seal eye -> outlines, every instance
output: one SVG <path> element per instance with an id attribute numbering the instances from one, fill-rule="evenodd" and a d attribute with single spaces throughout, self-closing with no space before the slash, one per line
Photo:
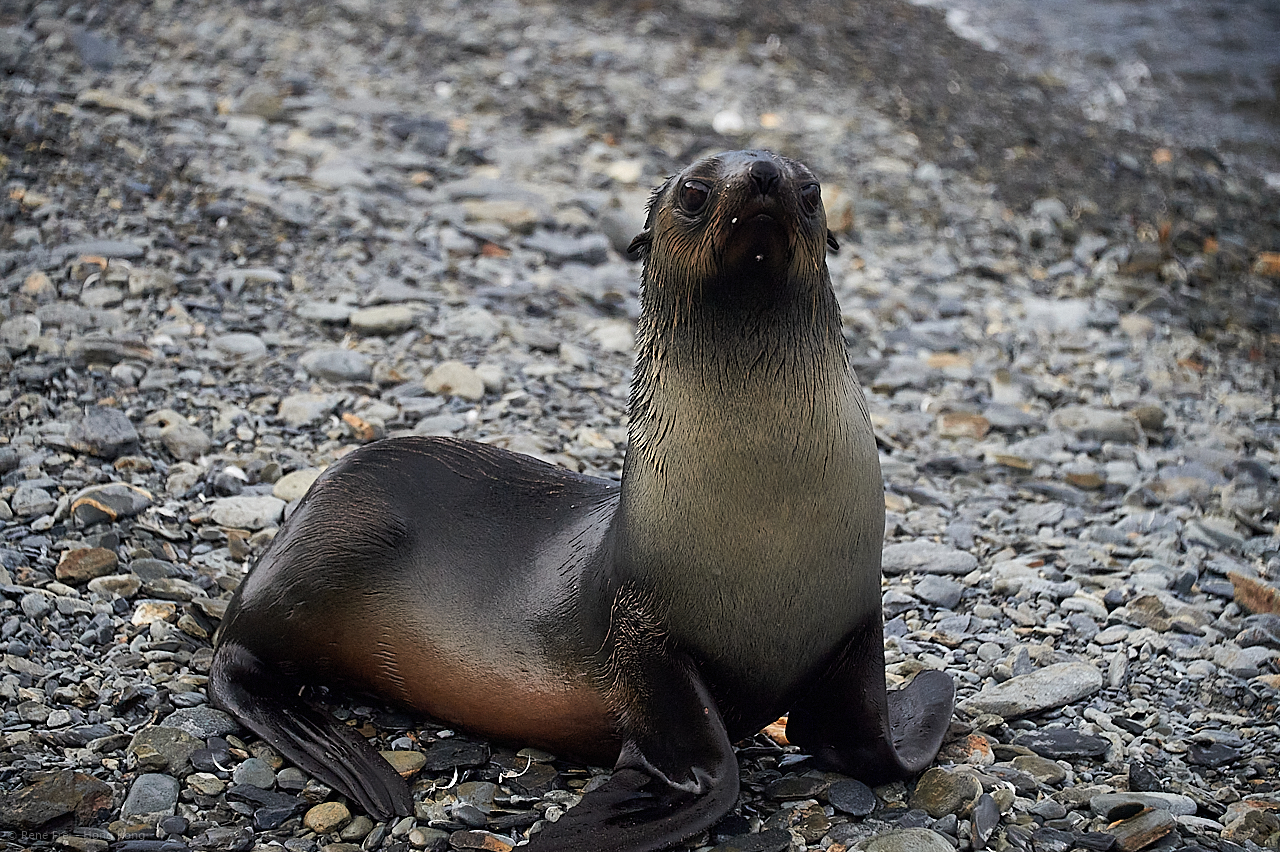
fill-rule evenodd
<path id="1" fill-rule="evenodd" d="M 680 190 L 679 200 L 682 210 L 689 214 L 697 213 L 706 203 L 709 197 L 710 187 L 706 184 L 697 180 L 689 180 L 684 183 Z"/>
<path id="2" fill-rule="evenodd" d="M 821 193 L 819 185 L 815 183 L 810 183 L 800 189 L 800 199 L 804 209 L 807 214 L 812 215 L 818 211 L 821 201 Z"/>

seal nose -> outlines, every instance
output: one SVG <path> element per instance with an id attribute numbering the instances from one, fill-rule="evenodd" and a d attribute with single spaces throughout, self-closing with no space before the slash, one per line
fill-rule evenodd
<path id="1" fill-rule="evenodd" d="M 778 166 L 770 159 L 761 159 L 753 161 L 747 170 L 749 176 L 762 196 L 767 197 L 774 193 L 780 180 L 781 175 Z"/>

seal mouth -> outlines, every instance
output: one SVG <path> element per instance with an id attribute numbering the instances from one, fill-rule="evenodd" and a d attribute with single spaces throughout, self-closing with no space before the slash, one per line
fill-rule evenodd
<path id="1" fill-rule="evenodd" d="M 741 264 L 758 264 L 777 261 L 785 255 L 789 240 L 783 212 L 773 198 L 756 198 L 746 203 L 738 214 L 729 219 L 729 228 L 725 244 L 727 261 L 734 266 Z"/>

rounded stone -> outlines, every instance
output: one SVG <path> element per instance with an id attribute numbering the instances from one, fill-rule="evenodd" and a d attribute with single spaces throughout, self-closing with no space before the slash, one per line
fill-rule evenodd
<path id="1" fill-rule="evenodd" d="M 351 820 L 352 816 L 348 808 L 339 802 L 325 802 L 309 809 L 304 816 L 303 822 L 306 827 L 318 834 L 329 834 L 339 830 Z"/>
<path id="2" fill-rule="evenodd" d="M 873 812 L 877 806 L 878 802 L 874 792 L 864 783 L 855 779 L 843 779 L 831 785 L 827 792 L 827 801 L 838 810 L 856 816 L 865 816 Z"/>
<path id="3" fill-rule="evenodd" d="M 278 524 L 282 517 L 286 502 L 277 497 L 268 495 L 239 495 L 217 499 L 210 507 L 210 517 L 221 526 L 236 529 L 259 530 Z"/>
<path id="4" fill-rule="evenodd" d="M 265 761 L 254 757 L 245 760 L 233 770 L 232 779 L 237 784 L 245 784 L 263 789 L 269 789 L 274 786 L 276 778 L 275 773 Z"/>
<path id="5" fill-rule="evenodd" d="M 426 758 L 424 754 L 418 751 L 402 750 L 387 750 L 380 753 L 401 777 L 408 779 L 413 777 L 422 770 L 426 763 Z"/>
<path id="6" fill-rule="evenodd" d="M 121 818 L 136 816 L 173 815 L 177 804 L 180 786 L 177 779 L 168 775 L 156 773 L 143 773 L 136 778 L 121 808 Z"/>
<path id="7" fill-rule="evenodd" d="M 402 305 L 382 305 L 353 311 L 349 317 L 349 325 L 359 333 L 378 335 L 388 335 L 401 333 L 413 327 L 416 321 L 416 315 L 412 308 Z"/>
<path id="8" fill-rule="evenodd" d="M 255 363 L 264 359 L 267 354 L 267 347 L 259 336 L 247 333 L 231 333 L 214 338 L 211 342 L 212 348 L 223 356 L 244 363 Z"/>
<path id="9" fill-rule="evenodd" d="M 934 767 L 925 772 L 918 781 L 909 801 L 911 807 L 925 810 L 934 819 L 950 814 L 964 815 L 982 793 L 982 787 L 977 778 L 967 772 L 955 771 L 940 767 Z"/>
<path id="10" fill-rule="evenodd" d="M 299 360 L 299 365 L 308 373 L 314 377 L 338 383 L 357 382 L 367 382 L 372 376 L 372 365 L 368 358 L 361 353 L 345 349 L 318 349 L 305 353 Z"/>
<path id="11" fill-rule="evenodd" d="M 288 503 L 301 498 L 320 475 L 322 471 L 318 468 L 305 468 L 283 475 L 273 486 L 272 493 L 275 497 Z"/>
<path id="12" fill-rule="evenodd" d="M 436 366 L 424 381 L 424 386 L 429 393 L 440 395 L 452 395 L 471 401 L 478 401 L 483 397 L 485 390 L 485 383 L 475 369 L 459 361 L 446 361 Z"/>

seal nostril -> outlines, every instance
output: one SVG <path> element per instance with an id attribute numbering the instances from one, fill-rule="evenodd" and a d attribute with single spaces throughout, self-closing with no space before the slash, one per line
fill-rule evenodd
<path id="1" fill-rule="evenodd" d="M 774 193 L 778 185 L 781 175 L 777 166 L 772 160 L 763 159 L 752 162 L 748 169 L 748 174 L 762 196 L 768 196 Z"/>

